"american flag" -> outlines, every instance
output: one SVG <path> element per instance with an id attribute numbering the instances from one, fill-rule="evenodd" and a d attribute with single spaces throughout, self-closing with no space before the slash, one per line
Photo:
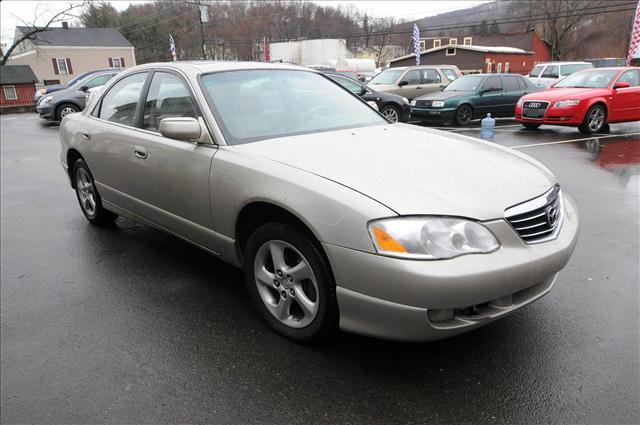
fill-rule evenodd
<path id="1" fill-rule="evenodd" d="M 420 38 L 419 29 L 418 27 L 415 23 L 413 26 L 413 34 L 412 36 L 414 49 L 416 56 L 416 65 L 420 65 Z"/>
<path id="2" fill-rule="evenodd" d="M 176 48 L 174 39 L 170 33 L 169 35 L 170 49 L 173 61 L 177 61 L 177 59 Z"/>
<path id="3" fill-rule="evenodd" d="M 640 0 L 636 10 L 634 21 L 630 44 L 626 63 L 627 66 L 630 66 L 631 61 L 634 57 L 634 55 L 640 44 Z"/>

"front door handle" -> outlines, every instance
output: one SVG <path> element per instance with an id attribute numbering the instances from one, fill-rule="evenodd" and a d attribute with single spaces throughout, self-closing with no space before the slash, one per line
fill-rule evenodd
<path id="1" fill-rule="evenodd" d="M 81 137 L 85 140 L 90 140 L 91 136 L 89 133 L 81 132 Z"/>
<path id="2" fill-rule="evenodd" d="M 134 153 L 136 157 L 142 159 L 146 159 L 147 157 L 147 151 L 145 147 L 139 146 L 135 145 L 137 146 L 134 146 Z"/>

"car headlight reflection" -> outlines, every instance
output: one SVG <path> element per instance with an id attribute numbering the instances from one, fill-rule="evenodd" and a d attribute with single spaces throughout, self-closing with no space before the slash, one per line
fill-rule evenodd
<path id="1" fill-rule="evenodd" d="M 499 248 L 500 244 L 492 233 L 484 226 L 474 221 L 458 218 L 436 217 L 424 216 L 420 217 L 402 217 L 377 220 L 369 223 L 368 229 L 377 252 L 382 255 L 401 258 L 430 260 L 451 258 L 467 254 L 478 253 L 489 253 Z"/>
<path id="2" fill-rule="evenodd" d="M 557 108 L 566 107 L 575 106 L 579 104 L 580 102 L 580 100 L 564 100 L 556 102 L 555 101 L 554 107 L 559 107 Z"/>

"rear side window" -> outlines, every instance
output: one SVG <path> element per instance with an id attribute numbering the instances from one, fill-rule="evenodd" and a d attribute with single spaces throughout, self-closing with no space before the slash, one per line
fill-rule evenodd
<path id="1" fill-rule="evenodd" d="M 501 79 L 499 76 L 489 76 L 491 77 L 487 77 L 482 87 L 486 90 L 487 89 L 493 91 L 502 91 L 503 87 L 502 84 Z"/>
<path id="2" fill-rule="evenodd" d="M 505 76 L 501 78 L 503 78 L 504 90 L 508 92 L 522 90 L 520 87 L 519 82 L 519 78 L 515 76 Z"/>
<path id="3" fill-rule="evenodd" d="M 138 105 L 142 89 L 146 80 L 148 73 L 144 72 L 128 76 L 119 81 L 112 86 L 102 100 L 99 113 L 99 118 L 109 121 L 135 127 Z"/>
<path id="4" fill-rule="evenodd" d="M 408 82 L 408 85 L 416 85 L 420 84 L 420 71 L 418 70 L 409 70 L 402 78 L 402 80 Z"/>
<path id="5" fill-rule="evenodd" d="M 578 71 L 585 69 L 589 69 L 593 68 L 593 65 L 589 64 L 570 64 L 566 65 L 562 65 L 561 68 L 561 75 L 566 76 Z"/>
<path id="6" fill-rule="evenodd" d="M 457 79 L 458 77 L 457 73 L 452 69 L 450 68 L 442 68 L 441 70 L 445 76 L 446 76 L 449 81 L 453 81 Z"/>
<path id="7" fill-rule="evenodd" d="M 639 74 L 637 70 L 631 70 L 624 72 L 619 78 L 617 82 L 627 82 L 629 83 L 631 87 L 635 87 L 640 86 L 640 78 Z"/>
<path id="8" fill-rule="evenodd" d="M 536 65 L 531 71 L 529 75 L 529 76 L 534 77 L 538 77 L 544 68 L 544 65 Z"/>
<path id="9" fill-rule="evenodd" d="M 558 67 L 557 65 L 549 65 L 551 66 L 547 66 L 547 67 L 542 74 L 543 79 L 544 78 L 559 78 Z"/>
<path id="10" fill-rule="evenodd" d="M 438 72 L 434 69 L 424 69 L 422 70 L 421 71 L 421 83 L 426 84 L 436 84 L 441 82 L 441 78 Z"/>
<path id="11" fill-rule="evenodd" d="M 158 131 L 159 126 L 162 119 L 170 117 L 190 117 L 197 118 L 197 115 L 190 92 L 182 79 L 177 76 L 170 73 L 162 72 L 155 72 L 152 79 L 145 104 L 143 123 L 143 128 L 154 132 Z"/>

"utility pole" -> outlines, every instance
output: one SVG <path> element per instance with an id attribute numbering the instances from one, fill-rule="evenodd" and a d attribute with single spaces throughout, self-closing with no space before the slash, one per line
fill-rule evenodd
<path id="1" fill-rule="evenodd" d="M 199 21 L 200 28 L 201 42 L 203 59 L 205 60 L 209 59 L 207 57 L 205 42 L 204 24 L 203 21 L 203 8 L 200 0 L 197 1 L 198 8 L 197 12 Z M 207 17 L 207 22 L 208 20 L 208 15 Z"/>

